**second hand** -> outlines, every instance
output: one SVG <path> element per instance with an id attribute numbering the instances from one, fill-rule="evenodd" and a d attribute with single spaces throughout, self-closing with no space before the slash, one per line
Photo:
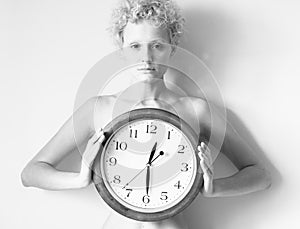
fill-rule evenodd
<path id="1" fill-rule="evenodd" d="M 130 183 L 140 174 L 144 171 L 147 166 L 147 165 L 137 174 L 127 183 L 121 188 L 123 189 L 128 185 L 130 184 L 128 183 Z"/>

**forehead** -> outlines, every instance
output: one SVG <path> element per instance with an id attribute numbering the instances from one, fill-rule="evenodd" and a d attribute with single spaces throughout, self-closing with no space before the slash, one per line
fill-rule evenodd
<path id="1" fill-rule="evenodd" d="M 128 23 L 124 29 L 123 35 L 124 41 L 124 45 L 128 45 L 133 42 L 150 42 L 154 40 L 160 40 L 164 42 L 168 42 L 169 44 L 169 37 L 167 28 L 161 27 L 156 27 L 149 22 L 147 21 L 142 21 L 138 23 L 134 23 L 128 22 Z"/>

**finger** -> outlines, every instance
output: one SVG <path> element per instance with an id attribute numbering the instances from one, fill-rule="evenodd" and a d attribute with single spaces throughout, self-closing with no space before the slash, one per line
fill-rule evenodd
<path id="1" fill-rule="evenodd" d="M 83 158 L 86 162 L 86 163 L 90 165 L 94 160 L 98 152 L 100 147 L 100 143 L 97 142 L 97 143 L 91 146 L 91 148 L 84 153 Z"/>
<path id="2" fill-rule="evenodd" d="M 101 127 L 99 130 L 95 131 L 93 135 L 89 138 L 90 141 L 94 141 L 93 142 L 101 136 L 100 133 L 102 129 Z"/>
<path id="3" fill-rule="evenodd" d="M 199 152 L 203 152 L 201 151 L 203 150 L 200 145 L 198 145 L 197 148 Z"/>
<path id="4" fill-rule="evenodd" d="M 201 142 L 201 144 L 200 144 L 202 149 L 204 149 L 203 153 L 206 155 L 209 160 L 209 164 L 212 164 L 213 162 L 210 149 L 208 147 L 205 143 Z"/>
<path id="5" fill-rule="evenodd" d="M 202 158 L 209 167 L 212 165 L 208 157 L 203 153 L 202 154 L 201 152 L 200 157 L 202 157 Z"/>
<path id="6" fill-rule="evenodd" d="M 200 158 L 205 160 L 207 163 L 208 164 L 210 165 L 210 161 L 207 155 L 205 154 L 203 149 L 201 148 L 200 152 L 198 153 Z"/>
<path id="7" fill-rule="evenodd" d="M 206 150 L 207 149 L 207 145 L 203 142 L 201 142 L 200 145 L 202 147 Z"/>
<path id="8" fill-rule="evenodd" d="M 104 141 L 105 137 L 104 133 L 101 133 L 103 134 L 99 137 L 97 137 L 99 138 L 95 140 L 94 143 L 95 144 L 97 142 L 102 143 Z"/>
<path id="9" fill-rule="evenodd" d="M 200 157 L 203 157 L 209 165 L 212 165 L 212 160 L 209 153 L 206 153 L 205 149 L 201 146 L 198 146 L 198 148 L 200 152 L 198 153 Z"/>
<path id="10" fill-rule="evenodd" d="M 209 177 L 213 176 L 213 167 L 208 165 L 203 158 L 201 161 L 200 159 L 200 165 L 202 170 L 204 174 L 208 175 Z"/>
<path id="11" fill-rule="evenodd" d="M 209 165 L 212 165 L 213 164 L 211 155 L 209 155 L 211 154 L 206 151 L 205 151 L 201 154 L 203 154 L 203 156 L 206 160 Z"/>
<path id="12" fill-rule="evenodd" d="M 97 136 L 98 139 L 100 136 L 104 134 L 104 132 L 102 128 L 99 128 L 95 133 Z"/>
<path id="13" fill-rule="evenodd" d="M 90 139 L 94 145 L 97 141 L 99 141 L 100 139 L 101 142 L 105 139 L 101 137 L 104 136 L 104 132 L 102 128 L 101 128 L 97 131 L 95 131 L 95 132 L 91 139 Z"/>
<path id="14" fill-rule="evenodd" d="M 203 142 L 201 142 L 200 145 L 204 150 L 210 153 L 210 150 L 207 145 Z"/>

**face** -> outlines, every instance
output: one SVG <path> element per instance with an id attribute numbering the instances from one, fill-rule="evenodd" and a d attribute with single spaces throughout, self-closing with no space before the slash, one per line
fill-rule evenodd
<path id="1" fill-rule="evenodd" d="M 137 77 L 146 80 L 156 78 L 162 79 L 164 74 L 167 70 L 167 66 L 158 63 L 167 64 L 172 53 L 172 46 L 170 45 L 170 41 L 167 29 L 165 28 L 158 28 L 154 26 L 148 21 L 142 21 L 136 24 L 129 22 L 126 26 L 124 30 L 123 36 L 124 40 L 123 47 L 125 51 L 126 58 L 130 59 L 134 63 L 138 63 L 132 69 L 132 73 Z"/>

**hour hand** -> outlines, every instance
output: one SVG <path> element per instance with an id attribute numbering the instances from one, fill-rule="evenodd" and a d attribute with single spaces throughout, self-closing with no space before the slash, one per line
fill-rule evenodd
<path id="1" fill-rule="evenodd" d="M 155 153 L 157 145 L 157 143 L 156 141 L 151 151 L 149 159 L 147 164 L 150 165 L 151 165 L 153 157 Z"/>

